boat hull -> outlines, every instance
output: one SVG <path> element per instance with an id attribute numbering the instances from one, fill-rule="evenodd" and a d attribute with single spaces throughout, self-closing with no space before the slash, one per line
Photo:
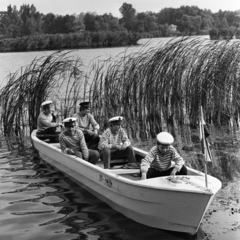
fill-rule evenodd
<path id="1" fill-rule="evenodd" d="M 184 188 L 179 185 L 167 181 L 166 178 L 160 178 L 135 181 L 126 178 L 122 175 L 117 174 L 115 170 L 107 170 L 91 164 L 74 156 L 64 154 L 57 148 L 39 140 L 33 135 L 32 137 L 35 147 L 39 152 L 41 158 L 57 168 L 77 182 L 86 187 L 90 192 L 113 208 L 127 217 L 147 226 L 174 231 L 185 232 L 192 234 L 196 234 L 203 216 L 217 191 L 221 188 L 221 183 L 216 179 L 211 177 L 212 182 L 214 179 L 214 186 L 211 191 L 205 189 L 201 184 L 204 183 L 204 175 L 189 176 L 188 182 L 194 179 L 195 185 L 185 183 Z M 125 170 L 127 172 L 132 170 Z"/>

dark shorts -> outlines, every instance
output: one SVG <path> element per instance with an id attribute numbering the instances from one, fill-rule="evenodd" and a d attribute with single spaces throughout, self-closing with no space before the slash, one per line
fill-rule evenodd
<path id="1" fill-rule="evenodd" d="M 169 176 L 171 173 L 173 169 L 173 167 L 165 171 L 159 171 L 155 169 L 151 168 L 149 168 L 147 174 L 147 178 L 152 178 L 165 176 Z M 175 174 L 177 175 L 187 175 L 187 168 L 183 165 L 180 171 Z"/>

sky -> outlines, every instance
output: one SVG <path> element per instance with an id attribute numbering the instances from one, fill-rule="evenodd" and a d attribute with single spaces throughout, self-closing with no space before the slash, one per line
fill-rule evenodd
<path id="1" fill-rule="evenodd" d="M 136 11 L 137 13 L 141 12 L 145 12 L 149 11 L 157 13 L 164 8 L 178 8 L 181 6 L 197 6 L 201 9 L 210 9 L 214 13 L 220 10 L 224 11 L 226 10 L 233 11 L 240 10 L 240 0 L 0 0 L 0 11 L 6 11 L 8 5 L 16 6 L 18 11 L 23 4 L 34 5 L 39 12 L 44 14 L 51 13 L 60 15 L 73 14 L 78 14 L 82 12 L 94 12 L 100 15 L 106 13 L 111 14 L 116 17 L 121 17 L 119 10 L 123 3 L 133 4 L 131 5 Z"/>

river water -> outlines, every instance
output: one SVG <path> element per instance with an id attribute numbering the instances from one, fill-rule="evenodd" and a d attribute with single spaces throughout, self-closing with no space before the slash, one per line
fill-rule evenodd
<path id="1" fill-rule="evenodd" d="M 6 83 L 6 78 L 9 73 L 13 73 L 17 71 L 21 72 L 21 69 L 30 64 L 35 58 L 40 59 L 38 58 L 49 56 L 56 51 L 42 51 L 40 52 L 22 52 L 4 53 L 0 53 L 0 85 Z M 148 39 L 143 39 L 138 42 L 141 43 L 137 46 L 123 47 L 105 48 L 85 49 L 76 50 L 68 55 L 74 58 L 81 58 L 83 65 L 87 68 L 93 61 L 109 59 L 111 57 L 115 57 L 122 54 L 126 54 L 130 53 L 135 52 L 141 49 L 142 45 L 148 42 Z M 160 42 L 166 42 L 170 40 L 170 38 L 166 38 L 164 39 L 158 39 L 152 40 L 148 47 L 156 46 Z"/>
<path id="2" fill-rule="evenodd" d="M 0 240 L 17 240 L 21 239 L 28 240 L 71 240 L 75 239 L 104 240 L 144 240 L 149 239 L 153 240 L 164 239 L 168 240 L 193 239 L 203 239 L 198 237 L 193 237 L 188 234 L 157 230 L 137 223 L 125 217 L 111 208 L 106 204 L 95 197 L 90 193 L 60 172 L 38 158 L 15 155 L 0 159 Z M 197 235 L 202 236 L 201 229 Z"/>
<path id="3" fill-rule="evenodd" d="M 7 157 L 0 157 L 0 240 L 17 240 L 21 239 L 28 240 L 62 240 L 74 239 L 103 240 L 173 240 L 204 239 L 205 233 L 200 229 L 197 236 L 193 237 L 187 234 L 159 230 L 147 227 L 130 220 L 114 210 L 91 194 L 62 173 L 40 159 L 33 156 L 21 156 L 14 154 Z M 52 54 L 52 51 L 45 51 L 41 52 L 0 53 L 0 85 L 6 83 L 6 76 L 11 72 L 19 71 L 33 61 L 33 59 L 38 58 Z M 86 67 L 94 59 L 105 59 L 129 52 L 135 52 L 140 50 L 143 44 L 149 41 L 148 39 L 142 39 L 137 46 L 113 48 L 83 49 L 72 52 L 74 57 L 80 57 Z M 237 151 L 230 150 L 230 154 L 225 150 L 229 147 L 223 147 L 221 156 L 218 156 L 218 163 L 223 165 L 228 170 L 224 176 L 231 180 L 232 176 L 228 176 L 236 167 L 240 158 Z M 160 43 L 166 43 L 169 39 L 153 39 L 147 47 L 153 47 Z M 231 165 L 229 156 L 234 157 L 234 165 Z M 225 153 L 225 159 L 221 158 Z M 239 214 L 237 218 L 240 222 Z M 228 238 L 234 240 L 238 238 Z"/>
<path id="4" fill-rule="evenodd" d="M 164 45 L 174 38 L 167 38 L 143 39 L 138 41 L 138 46 L 122 47 L 105 48 L 85 49 L 81 49 L 75 50 L 68 55 L 74 58 L 81 58 L 82 62 L 86 69 L 91 64 L 95 61 L 102 60 L 106 60 L 110 58 L 110 57 L 114 58 L 118 56 L 121 56 L 136 52 L 140 52 L 144 50 L 152 48 L 158 45 Z M 53 51 L 45 51 L 37 52 L 22 52 L 4 53 L 0 53 L 0 86 L 6 82 L 6 77 L 10 74 L 8 73 L 13 73 L 17 71 L 21 72 L 21 68 L 23 70 L 25 66 L 29 65 L 34 59 L 38 59 L 42 57 L 45 57 L 55 52 Z M 208 36 L 203 36 L 200 38 L 208 39 Z"/>

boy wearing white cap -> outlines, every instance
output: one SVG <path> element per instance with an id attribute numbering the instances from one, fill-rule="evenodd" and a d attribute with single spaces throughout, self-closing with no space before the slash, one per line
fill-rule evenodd
<path id="1" fill-rule="evenodd" d="M 58 142 L 58 136 L 60 132 L 56 132 L 56 127 L 63 125 L 60 123 L 56 123 L 56 118 L 51 112 L 51 107 L 52 101 L 44 101 L 41 105 L 42 111 L 39 115 L 37 121 L 37 132 L 36 136 L 41 140 L 48 139 L 53 143 L 54 142 Z"/>
<path id="2" fill-rule="evenodd" d="M 83 133 L 80 129 L 77 129 L 75 125 L 76 121 L 76 118 L 67 118 L 63 120 L 65 130 L 59 134 L 59 141 L 61 148 L 62 152 L 67 154 L 76 155 L 76 156 L 85 160 L 93 164 L 96 164 L 100 157 L 99 152 L 95 150 L 91 150 L 87 147 Z"/>
<path id="3" fill-rule="evenodd" d="M 74 114 L 73 117 L 77 118 L 76 119 L 76 126 L 80 129 L 81 129 L 84 134 L 85 140 L 88 146 L 88 148 L 96 150 L 98 149 L 99 135 L 98 136 L 100 127 L 99 125 L 96 121 L 93 116 L 90 112 L 91 108 L 91 103 L 89 102 L 82 102 L 79 104 L 80 106 L 79 112 Z"/>
<path id="4" fill-rule="evenodd" d="M 157 145 L 153 147 L 141 162 L 141 179 L 151 178 L 163 176 L 167 176 L 172 175 L 170 176 L 181 175 L 187 175 L 187 169 L 184 165 L 184 161 L 182 157 L 178 154 L 175 148 L 171 145 L 174 141 L 174 139 L 172 135 L 167 132 L 162 132 L 157 135 Z M 172 161 L 174 161 L 176 166 L 172 166 Z"/>
<path id="5" fill-rule="evenodd" d="M 110 119 L 109 118 L 110 126 L 110 127 L 105 130 L 100 139 L 98 147 L 100 151 L 100 155 L 102 160 L 104 164 L 104 168 L 110 168 L 110 160 L 120 159 L 123 158 L 127 157 L 129 163 L 137 163 L 134 152 L 134 150 L 126 133 L 122 127 L 121 128 L 121 124 L 123 117 L 119 116 L 117 116 Z"/>

